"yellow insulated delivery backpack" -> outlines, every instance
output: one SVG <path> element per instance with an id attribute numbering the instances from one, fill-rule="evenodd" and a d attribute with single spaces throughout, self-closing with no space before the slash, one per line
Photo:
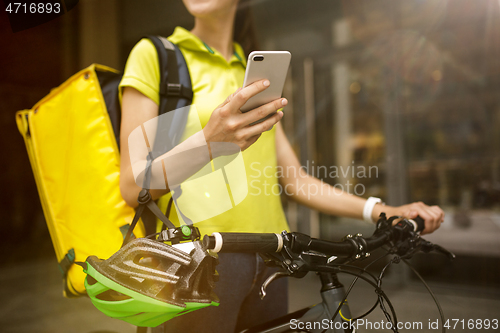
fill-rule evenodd
<path id="1" fill-rule="evenodd" d="M 121 79 L 119 72 L 106 66 L 94 64 L 74 75 L 58 87 L 54 89 L 31 109 L 17 112 L 16 119 L 19 130 L 24 139 L 35 178 L 46 221 L 55 250 L 60 269 L 64 277 L 64 296 L 71 297 L 86 294 L 84 285 L 85 273 L 75 262 L 84 262 L 90 254 L 102 258 L 108 258 L 120 248 L 135 214 L 134 210 L 126 204 L 119 191 L 120 161 L 118 141 L 121 116 L 118 98 L 118 85 Z M 187 66 L 180 50 L 173 44 L 163 38 L 148 36 L 157 49 L 160 68 L 160 103 L 159 114 L 191 104 L 192 96 L 191 84 Z M 145 233 L 144 226 L 137 226 L 134 230 L 135 237 L 143 237 Z"/>

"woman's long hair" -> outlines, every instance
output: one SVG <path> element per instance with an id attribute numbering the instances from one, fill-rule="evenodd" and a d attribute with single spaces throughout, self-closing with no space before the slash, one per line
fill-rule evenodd
<path id="1" fill-rule="evenodd" d="M 236 14 L 235 18 L 234 27 L 234 34 L 233 39 L 240 44 L 247 55 L 251 52 L 258 49 L 258 45 L 256 36 L 254 19 L 251 7 L 251 0 L 240 0 Z"/>

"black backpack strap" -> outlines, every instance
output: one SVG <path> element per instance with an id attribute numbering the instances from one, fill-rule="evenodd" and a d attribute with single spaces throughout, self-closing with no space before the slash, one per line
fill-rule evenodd
<path id="1" fill-rule="evenodd" d="M 158 56 L 160 73 L 159 94 L 159 116 L 175 110 L 174 114 L 168 117 L 160 117 L 155 142 L 152 153 L 153 157 L 155 158 L 169 151 L 179 143 L 185 127 L 187 123 L 187 113 L 177 109 L 190 105 L 192 101 L 193 95 L 190 76 L 185 60 L 181 52 L 175 44 L 162 37 L 152 36 L 147 36 L 155 46 Z"/>
<path id="2" fill-rule="evenodd" d="M 177 46 L 166 39 L 166 38 L 154 36 L 144 36 L 152 42 L 156 49 L 158 57 L 160 74 L 159 93 L 159 116 L 174 110 L 174 113 L 168 117 L 159 117 L 158 126 L 154 145 L 150 155 L 151 162 L 157 157 L 169 151 L 179 143 L 186 125 L 188 112 L 179 109 L 191 104 L 193 97 L 191 81 L 190 76 L 186 62 L 182 53 Z M 145 209 L 142 213 L 141 217 L 144 223 L 146 230 L 146 234 L 153 234 L 156 230 L 156 215 L 149 209 Z"/>
<path id="3" fill-rule="evenodd" d="M 184 58 L 181 52 L 176 45 L 167 40 L 166 38 L 153 36 L 148 36 L 157 49 L 161 73 L 159 94 L 160 92 L 160 101 L 163 99 L 166 103 L 160 102 L 160 107 L 159 113 L 160 115 L 179 107 L 178 102 L 180 98 L 188 100 L 190 102 L 192 101 L 193 95 L 189 74 L 186 76 L 184 72 L 188 69 Z"/>

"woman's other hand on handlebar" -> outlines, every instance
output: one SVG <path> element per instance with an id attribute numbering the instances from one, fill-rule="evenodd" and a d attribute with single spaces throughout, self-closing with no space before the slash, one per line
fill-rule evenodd
<path id="1" fill-rule="evenodd" d="M 268 88 L 271 83 L 267 80 L 260 80 L 244 88 L 240 88 L 215 109 L 203 130 L 207 143 L 214 142 L 230 142 L 238 145 L 241 151 L 244 151 L 258 139 L 262 133 L 273 127 L 283 117 L 283 112 L 278 110 L 289 103 L 285 98 L 280 98 L 247 112 L 243 113 L 239 110 L 248 99 Z M 273 113 L 277 113 L 264 121 L 250 126 L 249 125 Z"/>
<path id="2" fill-rule="evenodd" d="M 421 202 L 416 202 L 404 205 L 396 207 L 387 206 L 379 205 L 380 204 L 375 205 L 373 212 L 376 216 L 377 220 L 381 212 L 385 212 L 387 216 L 404 216 L 402 217 L 413 219 L 419 216 L 425 221 L 425 228 L 421 234 L 428 234 L 433 232 L 439 228 L 441 224 L 444 220 L 444 213 L 442 209 L 438 206 L 429 206 Z"/>

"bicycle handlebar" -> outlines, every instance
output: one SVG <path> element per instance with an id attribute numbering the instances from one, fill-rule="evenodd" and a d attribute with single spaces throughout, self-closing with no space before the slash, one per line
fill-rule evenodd
<path id="1" fill-rule="evenodd" d="M 203 242 L 205 248 L 209 249 L 216 253 L 221 252 L 251 252 L 249 253 L 261 252 L 265 253 L 272 252 L 278 252 L 282 249 L 283 243 L 283 239 L 280 234 L 270 233 L 224 233 L 214 232 L 212 236 L 204 235 Z"/>
<path id="2" fill-rule="evenodd" d="M 266 253 L 280 252 L 283 247 L 283 236 L 278 234 L 270 233 L 219 233 L 215 232 L 210 236 L 204 236 L 203 241 L 204 247 L 215 252 L 248 252 L 253 253 L 257 252 Z M 306 235 L 294 232 L 294 236 L 291 240 L 290 248 L 294 251 L 308 250 L 315 251 L 331 255 L 343 255 L 350 256 L 355 254 L 360 251 L 359 245 L 364 246 L 361 250 L 365 252 L 371 251 L 385 244 L 391 235 L 388 233 L 382 233 L 366 239 L 359 237 L 359 242 L 346 239 L 341 242 L 334 242 L 317 239 L 312 238 Z M 407 220 L 411 225 L 411 231 L 418 232 L 424 229 L 424 220 L 418 217 L 413 220 Z"/>
<path id="3" fill-rule="evenodd" d="M 379 303 L 387 318 L 396 325 L 397 319 L 394 310 L 387 297 L 380 288 L 384 271 L 392 263 L 397 263 L 405 259 L 411 258 L 415 253 L 435 251 L 445 254 L 451 259 L 455 257 L 452 253 L 419 237 L 418 232 L 423 230 L 425 226 L 424 220 L 420 217 L 410 220 L 396 216 L 387 218 L 385 213 L 381 213 L 375 231 L 371 237 L 365 238 L 360 234 L 346 236 L 339 242 L 334 242 L 312 238 L 307 235 L 295 232 L 288 233 L 284 230 L 281 234 L 269 233 L 214 233 L 210 236 L 206 235 L 203 239 L 204 248 L 217 252 L 259 252 L 268 266 L 280 267 L 278 271 L 268 277 L 261 287 L 260 292 L 261 298 L 265 297 L 267 287 L 275 280 L 282 277 L 288 277 L 301 278 L 310 272 L 318 272 L 322 280 L 322 288 L 323 306 L 330 308 L 329 301 L 338 304 L 337 310 L 329 322 L 333 322 L 340 310 L 344 311 L 342 304 L 346 303 L 347 297 L 355 281 L 351 285 L 346 294 L 337 291 L 340 285 L 337 280 L 336 273 L 347 273 L 363 279 L 375 287 L 379 297 L 377 303 L 359 319 L 370 313 Z M 372 281 L 363 275 L 367 269 L 361 269 L 361 274 L 350 271 L 348 263 L 369 257 L 372 251 L 387 244 L 386 253 L 370 263 L 366 267 L 389 254 L 395 255 L 383 269 L 378 279 L 367 273 L 377 281 Z M 384 300 L 388 302 L 394 320 L 393 322 L 383 304 Z M 323 297 L 323 292 L 335 291 L 327 297 Z M 308 322 L 313 317 L 307 317 Z M 321 313 L 316 311 L 314 316 Z"/>

